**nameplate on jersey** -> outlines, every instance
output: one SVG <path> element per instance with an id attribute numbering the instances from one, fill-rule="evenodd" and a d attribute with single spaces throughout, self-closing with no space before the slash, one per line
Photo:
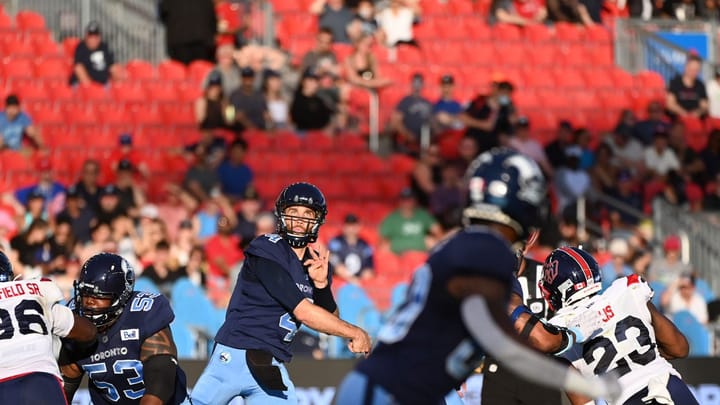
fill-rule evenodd
<path id="1" fill-rule="evenodd" d="M 136 329 L 125 329 L 121 330 L 121 340 L 124 341 L 139 340 L 139 329 L 135 328 Z"/>

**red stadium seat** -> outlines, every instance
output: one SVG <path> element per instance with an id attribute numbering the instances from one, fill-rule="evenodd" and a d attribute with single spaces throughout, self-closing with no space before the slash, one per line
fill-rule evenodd
<path id="1" fill-rule="evenodd" d="M 0 30 L 8 30 L 12 29 L 13 22 L 11 17 L 6 14 L 1 10 L 0 11 Z"/>
<path id="2" fill-rule="evenodd" d="M 32 114 L 33 120 L 40 124 L 65 124 L 65 118 L 63 114 L 56 108 L 48 104 L 44 104 L 46 105 L 36 107 L 32 110 Z"/>
<path id="3" fill-rule="evenodd" d="M 49 59 L 39 60 L 35 67 L 35 76 L 44 79 L 63 79 L 67 80 L 70 76 L 69 67 L 65 60 L 56 58 L 51 58 Z"/>
<path id="4" fill-rule="evenodd" d="M 79 98 L 86 101 L 104 101 L 109 99 L 109 95 L 107 90 L 101 85 L 92 83 L 90 84 L 80 85 L 77 89 Z"/>
<path id="5" fill-rule="evenodd" d="M 209 73 L 214 67 L 212 63 L 205 61 L 198 60 L 190 63 L 188 70 L 188 78 L 198 84 L 203 82 L 202 81 L 206 78 Z"/>
<path id="6" fill-rule="evenodd" d="M 366 140 L 360 136 L 355 134 L 340 134 L 336 139 L 336 148 L 346 153 L 361 152 L 366 151 L 368 147 Z"/>
<path id="7" fill-rule="evenodd" d="M 20 99 L 24 101 L 35 101 L 33 100 L 48 102 L 48 93 L 47 89 L 42 81 L 34 80 L 20 80 L 14 82 L 12 86 L 12 92 L 19 96 Z"/>
<path id="8" fill-rule="evenodd" d="M 40 14 L 35 12 L 29 11 L 24 10 L 17 13 L 16 18 L 15 16 L 17 29 L 18 28 L 25 31 L 34 30 L 34 31 L 46 29 L 45 21 L 44 17 Z"/>
<path id="9" fill-rule="evenodd" d="M 158 72 L 158 75 L 161 80 L 178 80 L 176 81 L 186 80 L 188 72 L 186 67 L 181 63 L 176 61 L 170 60 L 165 60 L 159 64 L 157 68 Z"/>
<path id="10" fill-rule="evenodd" d="M 95 109 L 95 104 L 87 103 L 77 101 L 75 102 L 70 102 L 63 104 L 62 109 L 68 123 L 87 126 L 88 125 L 94 125 L 98 124 L 98 116 Z"/>
<path id="11" fill-rule="evenodd" d="M 134 80 L 147 80 L 155 78 L 155 72 L 154 68 L 152 64 L 146 61 L 134 59 L 126 62 L 125 68 L 128 74 L 129 79 Z"/>
<path id="12" fill-rule="evenodd" d="M 659 73 L 651 71 L 645 70 L 636 73 L 635 78 L 636 85 L 641 88 L 646 89 L 654 89 L 665 90 L 665 81 Z"/>
<path id="13" fill-rule="evenodd" d="M 197 125 L 195 117 L 194 105 L 190 103 L 175 102 L 173 103 L 164 103 L 160 105 L 161 112 L 164 118 L 164 122 L 168 125 L 174 125 L 195 126 Z"/>
<path id="14" fill-rule="evenodd" d="M 585 28 L 586 30 L 586 37 L 589 42 L 601 44 L 610 44 L 612 41 L 612 33 L 608 27 L 599 24 L 597 24 Z"/>
<path id="15" fill-rule="evenodd" d="M 523 27 L 523 35 L 526 40 L 532 42 L 539 42 L 550 41 L 554 39 L 554 33 L 547 25 L 543 24 L 531 24 Z"/>
<path id="16" fill-rule="evenodd" d="M 64 54 L 59 44 L 49 35 L 37 35 L 31 39 L 35 54 L 46 58 L 53 56 L 63 56 Z"/>
<path id="17" fill-rule="evenodd" d="M 70 101 L 76 98 L 76 94 L 72 87 L 63 82 L 62 85 L 54 86 L 50 86 L 48 90 L 49 90 L 50 99 L 53 101 L 58 102 Z"/>
<path id="18" fill-rule="evenodd" d="M 80 39 L 76 37 L 68 37 L 63 40 L 62 45 L 65 55 L 72 58 L 74 56 L 75 50 L 80 41 Z"/>
<path id="19" fill-rule="evenodd" d="M 120 82 L 112 84 L 110 88 L 113 98 L 118 101 L 135 102 L 139 102 L 147 100 L 147 95 L 142 85 L 138 83 Z"/>
<path id="20" fill-rule="evenodd" d="M 125 106 L 121 103 L 105 103 L 98 106 L 96 110 L 98 116 L 102 117 L 102 123 L 110 125 L 118 125 L 125 124 L 130 121 L 130 117 L 126 110 Z"/>
<path id="21" fill-rule="evenodd" d="M 554 25 L 555 29 L 555 35 L 558 40 L 563 41 L 576 41 L 578 42 L 583 40 L 585 36 L 584 30 L 576 24 L 562 22 L 558 22 Z"/>
<path id="22" fill-rule="evenodd" d="M 322 131 L 309 131 L 306 135 L 303 141 L 305 145 L 307 150 L 328 151 L 334 149 L 334 143 L 333 139 L 327 134 Z"/>
<path id="23" fill-rule="evenodd" d="M 156 102 L 178 102 L 178 93 L 174 83 L 159 81 L 151 81 L 143 83 L 145 90 L 151 101 Z"/>
<path id="24" fill-rule="evenodd" d="M 499 23 L 491 27 L 491 29 L 493 36 L 496 40 L 521 40 L 522 38 L 520 29 L 515 25 Z"/>
<path id="25" fill-rule="evenodd" d="M 21 38 L 13 38 L 3 42 L 2 49 L 5 55 L 11 55 L 15 57 L 31 57 L 35 55 L 35 49 L 32 43 Z"/>

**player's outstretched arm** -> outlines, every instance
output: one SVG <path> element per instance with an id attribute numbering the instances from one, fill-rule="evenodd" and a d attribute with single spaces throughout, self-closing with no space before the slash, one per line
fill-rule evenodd
<path id="1" fill-rule="evenodd" d="M 177 363 L 177 350 L 173 340 L 171 331 L 169 326 L 143 340 L 141 347 L 140 360 L 143 364 L 143 378 L 145 386 L 145 393 L 140 401 L 140 405 L 162 405 L 168 402 L 172 397 L 175 391 L 175 386 Z"/>
<path id="2" fill-rule="evenodd" d="M 97 328 L 92 322 L 85 318 L 78 315 L 74 314 L 74 323 L 72 328 L 68 334 L 67 334 L 66 338 L 79 342 L 87 343 L 94 342 L 96 338 L 97 334 Z"/>
<path id="3" fill-rule="evenodd" d="M 659 312 L 651 301 L 646 304 L 651 315 L 651 322 L 653 326 L 660 354 L 667 359 L 682 358 L 686 357 L 689 353 L 689 345 L 687 339 L 669 319 Z"/>
<path id="4" fill-rule="evenodd" d="M 341 319 L 324 309 L 312 303 L 308 300 L 304 299 L 293 309 L 293 314 L 296 319 L 311 328 L 320 332 L 349 339 L 349 349 L 354 353 L 367 353 L 370 351 L 371 343 L 369 336 L 364 330 Z"/>
<path id="5" fill-rule="evenodd" d="M 529 349 L 521 343 L 508 319 L 505 299 L 508 289 L 506 284 L 494 278 L 473 276 L 471 277 L 455 277 L 448 282 L 448 290 L 452 295 L 461 300 L 461 315 L 469 332 L 485 350 L 519 376 L 535 383 L 561 390 L 575 392 L 597 398 L 614 399 L 621 391 L 616 379 L 585 378 L 578 372 L 556 362 L 539 353 Z"/>

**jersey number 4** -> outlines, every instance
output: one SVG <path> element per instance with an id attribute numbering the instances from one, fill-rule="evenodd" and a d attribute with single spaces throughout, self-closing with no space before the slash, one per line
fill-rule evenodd
<path id="1" fill-rule="evenodd" d="M 19 327 L 19 333 L 24 335 L 33 334 L 37 334 L 48 335 L 48 330 L 43 318 L 44 314 L 43 308 L 37 301 L 31 300 L 22 300 L 14 309 L 15 318 Z M 10 312 L 5 309 L 0 308 L 0 340 L 10 339 L 14 336 L 15 330 L 12 321 Z"/>
<path id="2" fill-rule="evenodd" d="M 635 329 L 639 332 L 636 338 L 635 338 L 639 347 L 625 356 L 618 356 L 618 351 L 611 339 L 601 336 L 595 338 L 586 343 L 583 347 L 583 357 L 586 363 L 589 365 L 596 361 L 596 353 L 597 349 L 603 349 L 602 353 L 593 371 L 595 375 L 603 374 L 612 369 L 616 369 L 618 373 L 622 376 L 630 372 L 631 368 L 630 363 L 634 363 L 640 365 L 646 365 L 653 361 L 656 357 L 655 348 L 656 344 L 652 341 L 649 331 L 643 322 L 638 318 L 632 316 L 628 316 L 616 324 L 614 334 L 615 339 L 619 343 L 629 339 L 628 332 L 631 329 Z M 648 347 L 642 354 L 638 349 L 644 347 Z"/>

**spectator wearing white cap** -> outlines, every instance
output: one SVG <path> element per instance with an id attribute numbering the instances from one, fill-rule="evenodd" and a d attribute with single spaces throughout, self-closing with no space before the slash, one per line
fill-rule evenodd
<path id="1" fill-rule="evenodd" d="M 632 269 L 628 266 L 627 261 L 629 250 L 628 242 L 624 239 L 616 238 L 611 240 L 608 249 L 611 256 L 611 260 L 601 267 L 602 285 L 603 291 L 608 287 L 618 278 L 632 275 L 633 273 Z"/>

